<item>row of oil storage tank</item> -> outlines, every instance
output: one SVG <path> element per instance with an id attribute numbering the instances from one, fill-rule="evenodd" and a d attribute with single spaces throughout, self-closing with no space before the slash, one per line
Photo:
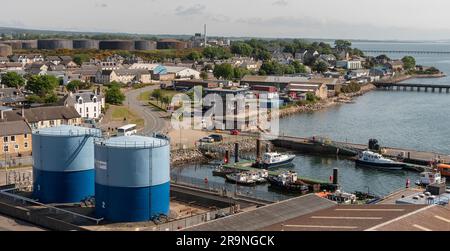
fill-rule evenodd
<path id="1" fill-rule="evenodd" d="M 13 40 L 0 42 L 2 44 L 11 46 L 11 48 L 15 50 L 20 49 L 41 49 L 45 50 L 66 49 L 89 49 L 112 50 L 144 50 L 167 49 L 183 49 L 188 47 L 187 43 L 185 42 L 173 39 L 163 39 L 158 41 L 144 40 L 100 40 L 80 39 L 76 40 L 56 39 L 42 39 L 40 40 Z"/>
<path id="2" fill-rule="evenodd" d="M 110 222 L 130 222 L 147 221 L 162 215 L 169 215 L 170 193 L 170 143 L 164 139 L 133 135 L 108 138 L 101 138 L 101 130 L 88 128 L 64 125 L 63 126 L 41 129 L 33 132 L 33 198 L 43 203 L 77 203 L 95 196 L 95 213 L 97 217 L 101 217 Z"/>

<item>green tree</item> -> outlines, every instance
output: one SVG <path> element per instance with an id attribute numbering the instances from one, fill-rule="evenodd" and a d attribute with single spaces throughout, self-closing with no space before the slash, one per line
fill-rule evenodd
<path id="1" fill-rule="evenodd" d="M 200 74 L 200 78 L 204 80 L 207 80 L 208 78 L 208 73 L 207 73 L 204 71 L 203 70 Z"/>
<path id="2" fill-rule="evenodd" d="M 203 50 L 203 54 L 206 58 L 211 59 L 227 59 L 231 57 L 231 53 L 226 49 L 221 47 L 208 47 Z"/>
<path id="3" fill-rule="evenodd" d="M 250 71 L 245 68 L 237 67 L 236 66 L 233 70 L 234 79 L 239 79 L 239 80 L 243 78 L 246 75 L 250 74 Z"/>
<path id="4" fill-rule="evenodd" d="M 197 51 L 194 51 L 190 53 L 186 56 L 186 59 L 194 61 L 197 61 L 201 59 L 202 58 L 202 54 L 201 53 Z"/>
<path id="5" fill-rule="evenodd" d="M 344 40 L 336 40 L 334 44 L 335 44 L 335 48 L 339 51 L 349 51 L 351 49 L 352 43 L 350 41 Z"/>
<path id="6" fill-rule="evenodd" d="M 270 61 L 265 61 L 261 66 L 259 73 L 261 75 L 282 75 L 284 74 L 284 70 L 282 66 L 279 63 L 272 60 Z"/>
<path id="7" fill-rule="evenodd" d="M 70 82 L 66 85 L 66 89 L 71 92 L 77 92 L 79 90 L 81 83 L 81 81 L 79 80 L 74 80 Z"/>
<path id="8" fill-rule="evenodd" d="M 125 99 L 125 95 L 121 92 L 120 87 L 119 85 L 115 84 L 111 85 L 110 85 L 105 94 L 105 99 L 107 103 L 117 105 L 121 105 Z"/>
<path id="9" fill-rule="evenodd" d="M 228 63 L 222 63 L 224 64 L 216 65 L 213 71 L 214 76 L 217 78 L 228 79 L 228 80 L 233 78 L 234 76 L 234 70 L 232 65 Z"/>
<path id="10" fill-rule="evenodd" d="M 414 57 L 410 56 L 406 56 L 402 58 L 402 61 L 404 65 L 404 67 L 406 70 L 410 70 L 414 68 L 415 68 L 416 64 L 416 61 Z"/>
<path id="11" fill-rule="evenodd" d="M 306 94 L 306 100 L 309 102 L 314 102 L 318 99 L 317 98 L 314 94 L 314 93 L 309 92 L 307 93 Z"/>
<path id="12" fill-rule="evenodd" d="M 1 84 L 3 84 L 8 87 L 15 88 L 20 88 L 24 86 L 25 84 L 25 79 L 17 73 L 15 72 L 7 72 L 1 76 Z"/>
<path id="13" fill-rule="evenodd" d="M 58 100 L 58 98 L 56 94 L 55 93 L 51 93 L 47 95 L 46 95 L 44 99 L 44 102 L 47 103 L 56 103 Z"/>
<path id="14" fill-rule="evenodd" d="M 305 65 L 301 64 L 299 61 L 295 60 L 290 64 L 294 67 L 295 74 L 296 73 L 307 73 L 307 69 L 306 69 Z"/>
<path id="15" fill-rule="evenodd" d="M 85 62 L 88 62 L 90 59 L 89 55 L 85 54 L 77 54 L 73 56 L 73 60 L 76 64 L 81 65 Z"/>
<path id="16" fill-rule="evenodd" d="M 327 71 L 328 67 L 326 63 L 322 61 L 319 61 L 314 64 L 313 70 L 319 72 L 319 73 L 323 73 L 323 72 Z"/>
<path id="17" fill-rule="evenodd" d="M 251 56 L 253 52 L 253 47 L 248 44 L 244 42 L 236 42 L 232 44 L 230 49 L 231 51 L 231 53 L 240 55 L 245 56 Z"/>
<path id="18" fill-rule="evenodd" d="M 26 89 L 41 97 L 45 97 L 47 95 L 52 93 L 58 85 L 59 83 L 58 79 L 54 76 L 45 75 L 41 76 L 37 75 L 32 75 L 28 80 L 26 87 Z"/>
<path id="19" fill-rule="evenodd" d="M 161 100 L 162 96 L 162 91 L 159 89 L 154 90 L 151 94 L 151 98 L 152 97 L 158 101 L 159 102 Z"/>
<path id="20" fill-rule="evenodd" d="M 166 105 L 166 107 L 170 104 L 171 100 L 169 96 L 164 96 L 161 98 L 161 102 Z"/>

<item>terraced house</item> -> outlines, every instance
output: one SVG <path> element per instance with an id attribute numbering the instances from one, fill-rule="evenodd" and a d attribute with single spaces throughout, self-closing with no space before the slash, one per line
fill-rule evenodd
<path id="1" fill-rule="evenodd" d="M 1 160 L 4 156 L 11 157 L 18 157 L 30 154 L 32 149 L 32 144 L 31 129 L 27 123 L 23 120 L 13 121 L 6 121 L 2 120 L 0 123 L 0 136 L 1 148 L 0 153 L 2 153 Z"/>

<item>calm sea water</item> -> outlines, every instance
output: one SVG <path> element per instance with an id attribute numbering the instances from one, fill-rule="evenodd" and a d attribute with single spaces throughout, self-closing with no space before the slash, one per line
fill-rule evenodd
<path id="1" fill-rule="evenodd" d="M 335 140 L 367 144 L 369 138 L 377 138 L 382 146 L 398 147 L 450 154 L 450 94 L 441 93 L 377 91 L 373 91 L 356 99 L 356 103 L 340 105 L 324 110 L 312 113 L 299 114 L 281 120 L 280 128 L 283 133 L 287 135 L 307 137 L 314 136 L 325 136 Z M 369 191 L 379 195 L 385 195 L 397 189 L 404 187 L 408 178 L 413 182 L 418 179 L 418 173 L 405 171 L 389 172 L 355 167 L 354 162 L 335 158 L 328 158 L 313 156 L 297 155 L 294 169 L 302 176 L 324 180 L 328 180 L 333 168 L 339 168 L 339 181 L 345 191 Z M 362 49 L 381 50 L 434 51 L 450 51 L 450 43 L 354 43 L 355 47 Z M 450 58 L 448 54 L 410 54 L 415 57 L 418 64 L 437 67 L 446 74 L 450 74 Z M 182 177 L 203 178 L 207 177 L 212 181 L 223 185 L 223 178 L 211 177 L 212 168 L 208 165 L 198 165 L 175 170 L 173 176 Z M 255 188 L 250 188 L 249 192 L 270 198 L 277 195 L 273 192 L 268 190 L 267 186 L 259 186 Z M 408 82 L 423 83 L 450 84 L 450 77 L 436 79 L 426 79 L 408 80 Z M 406 55 L 393 53 L 387 55 L 392 58 L 400 58 Z M 233 189 L 233 184 L 226 184 L 228 188 Z"/>

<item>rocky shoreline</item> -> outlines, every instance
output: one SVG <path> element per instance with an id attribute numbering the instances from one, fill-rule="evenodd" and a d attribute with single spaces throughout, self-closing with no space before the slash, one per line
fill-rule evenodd
<path id="1" fill-rule="evenodd" d="M 317 103 L 300 106 L 295 105 L 281 110 L 280 109 L 279 116 L 281 118 L 304 112 L 312 112 L 324 109 L 335 105 L 348 103 L 352 103 L 354 97 L 360 96 L 377 88 L 372 84 L 367 84 L 362 86 L 360 91 L 352 93 L 341 94 L 337 97 L 328 98 L 327 100 L 321 101 Z"/>
<path id="2" fill-rule="evenodd" d="M 212 159 L 221 159 L 223 154 L 212 154 L 205 156 L 202 151 L 197 148 L 191 148 L 189 149 L 179 149 L 171 151 L 171 168 L 176 167 L 188 163 L 205 163 Z M 254 152 L 256 148 L 256 144 L 255 139 L 247 137 L 246 138 L 242 138 L 238 140 L 240 152 L 245 153 Z M 222 150 L 226 150 L 230 151 L 230 154 L 233 154 L 234 148 L 234 142 L 227 142 L 218 144 L 214 146 Z"/>

